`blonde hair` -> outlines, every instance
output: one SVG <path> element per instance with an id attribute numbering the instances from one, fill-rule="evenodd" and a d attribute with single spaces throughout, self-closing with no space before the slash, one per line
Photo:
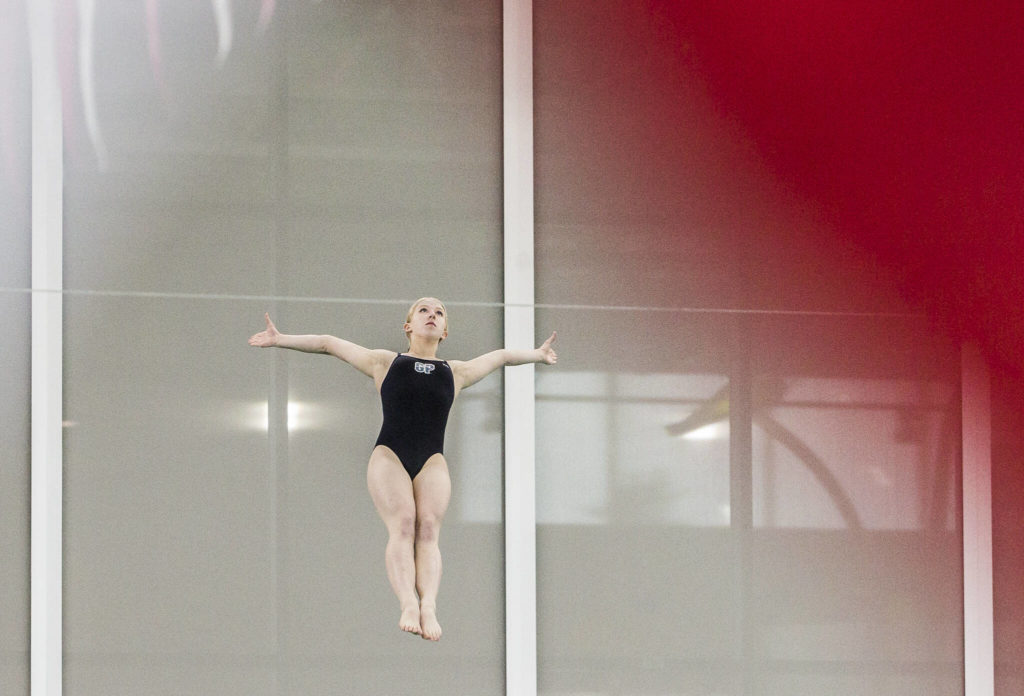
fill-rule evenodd
<path id="1" fill-rule="evenodd" d="M 449 330 L 450 326 L 449 322 L 448 313 L 444 303 L 437 298 L 428 296 L 420 298 L 413 303 L 408 310 L 405 322 L 406 324 L 410 323 L 416 309 L 419 305 L 430 301 L 435 302 L 440 306 L 444 313 L 445 327 L 445 333 Z M 411 346 L 411 331 L 406 331 L 406 337 Z"/>

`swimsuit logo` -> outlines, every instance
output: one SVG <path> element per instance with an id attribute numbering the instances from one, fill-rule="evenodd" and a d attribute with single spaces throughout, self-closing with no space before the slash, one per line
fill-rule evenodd
<path id="1" fill-rule="evenodd" d="M 425 374 L 429 374 L 435 369 L 435 365 L 418 362 L 415 362 L 414 367 L 416 371 Z"/>

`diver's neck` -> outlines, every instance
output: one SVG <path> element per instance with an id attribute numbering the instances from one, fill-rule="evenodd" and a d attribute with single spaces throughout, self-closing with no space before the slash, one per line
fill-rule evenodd
<path id="1" fill-rule="evenodd" d="M 424 339 L 412 335 L 409 349 L 405 354 L 416 358 L 432 360 L 437 360 L 438 340 Z"/>

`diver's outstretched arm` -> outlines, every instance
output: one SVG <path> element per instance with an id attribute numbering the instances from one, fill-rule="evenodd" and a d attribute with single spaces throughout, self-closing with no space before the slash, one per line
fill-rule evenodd
<path id="1" fill-rule="evenodd" d="M 517 365 L 533 363 L 555 364 L 557 360 L 557 354 L 551 346 L 557 337 L 554 331 L 551 336 L 538 348 L 531 350 L 500 349 L 490 352 L 468 361 L 450 361 L 457 389 L 462 389 L 476 383 L 498 368 L 510 365 Z"/>
<path id="2" fill-rule="evenodd" d="M 371 350 L 346 340 L 330 335 L 288 335 L 279 332 L 267 313 L 265 316 L 267 328 L 249 338 L 249 345 L 259 347 L 277 347 L 312 353 L 322 353 L 332 355 L 348 363 L 368 376 L 373 377 L 380 366 L 388 364 L 395 353 L 385 350 Z"/>

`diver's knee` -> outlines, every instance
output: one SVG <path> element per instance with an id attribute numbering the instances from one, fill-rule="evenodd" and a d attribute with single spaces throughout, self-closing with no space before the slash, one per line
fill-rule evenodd
<path id="1" fill-rule="evenodd" d="M 416 521 L 416 538 L 417 542 L 432 542 L 437 540 L 441 523 L 441 517 L 428 513 L 419 515 Z"/>
<path id="2" fill-rule="evenodd" d="M 416 534 L 418 525 L 416 517 L 414 513 L 409 513 L 403 513 L 397 516 L 389 527 L 390 536 L 395 539 L 406 540 L 412 540 Z"/>

